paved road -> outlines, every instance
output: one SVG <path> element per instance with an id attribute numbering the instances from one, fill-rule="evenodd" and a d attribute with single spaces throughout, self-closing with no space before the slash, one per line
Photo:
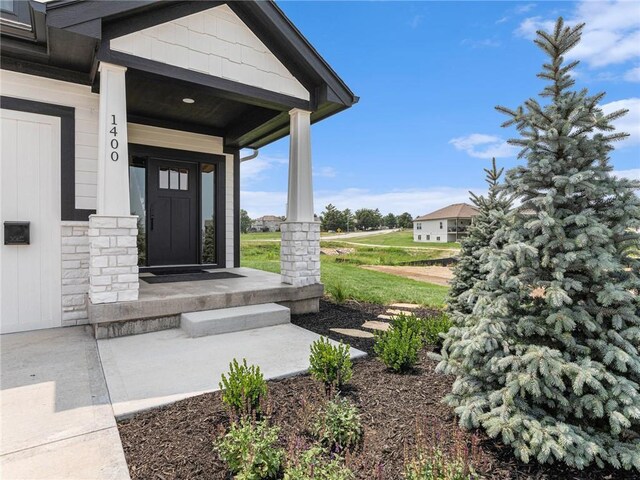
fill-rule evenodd
<path id="1" fill-rule="evenodd" d="M 392 233 L 397 232 L 402 230 L 400 229 L 383 229 L 385 230 L 363 231 L 353 232 L 322 236 L 320 240 L 338 240 L 355 238 L 362 237 Z"/>

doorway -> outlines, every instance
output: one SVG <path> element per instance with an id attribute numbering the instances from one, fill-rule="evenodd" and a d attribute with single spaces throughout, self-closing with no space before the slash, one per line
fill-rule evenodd
<path id="1" fill-rule="evenodd" d="M 138 263 L 141 271 L 150 271 L 170 266 L 174 270 L 178 268 L 191 268 L 195 265 L 209 268 L 224 267 L 225 217 L 224 192 L 224 156 L 138 145 L 130 145 L 130 191 L 131 213 L 138 216 Z"/>

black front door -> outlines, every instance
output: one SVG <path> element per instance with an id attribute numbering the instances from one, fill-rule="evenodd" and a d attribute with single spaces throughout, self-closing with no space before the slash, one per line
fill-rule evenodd
<path id="1" fill-rule="evenodd" d="M 199 181 L 197 164 L 185 163 L 149 158 L 147 163 L 148 185 L 147 199 L 149 203 L 147 224 L 148 230 L 148 265 L 185 265 L 198 263 L 198 189 Z"/>

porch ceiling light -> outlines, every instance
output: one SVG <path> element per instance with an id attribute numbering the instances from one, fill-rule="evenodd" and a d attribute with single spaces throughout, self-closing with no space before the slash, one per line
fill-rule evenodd
<path id="1" fill-rule="evenodd" d="M 183 102 L 187 104 L 191 104 L 195 103 L 195 100 L 191 98 L 187 97 L 186 97 L 182 99 Z"/>

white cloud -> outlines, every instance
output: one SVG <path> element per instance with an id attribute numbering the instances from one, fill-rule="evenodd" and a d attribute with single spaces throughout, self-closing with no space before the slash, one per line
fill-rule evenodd
<path id="1" fill-rule="evenodd" d="M 424 18 L 424 16 L 420 14 L 415 14 L 412 18 L 408 23 L 408 24 L 412 29 L 416 29 L 422 22 Z"/>
<path id="2" fill-rule="evenodd" d="M 240 169 L 241 175 L 241 180 L 242 184 L 251 184 L 263 180 L 266 176 L 267 172 L 271 172 L 275 169 L 288 164 L 288 160 L 283 158 L 265 155 L 260 155 L 256 158 L 241 163 Z"/>
<path id="3" fill-rule="evenodd" d="M 466 152 L 471 157 L 487 159 L 494 158 L 512 157 L 518 154 L 519 149 L 509 144 L 504 140 L 497 136 L 476 133 L 465 136 L 454 138 L 449 141 L 456 149 Z"/>
<path id="4" fill-rule="evenodd" d="M 568 16 L 566 23 L 572 25 L 582 22 L 586 23 L 581 42 L 567 54 L 567 58 L 582 60 L 592 68 L 600 68 L 611 65 L 623 63 L 640 58 L 640 2 L 630 1 L 582 1 L 577 4 L 575 11 Z M 531 39 L 534 38 L 537 30 L 552 30 L 555 24 L 555 19 L 549 19 L 536 16 L 524 19 L 514 33 L 519 36 Z"/>
<path id="5" fill-rule="evenodd" d="M 421 215 L 453 203 L 469 202 L 468 188 L 433 187 L 425 189 L 397 190 L 382 192 L 356 188 L 349 188 L 337 191 L 316 191 L 314 197 L 315 211 L 319 215 L 326 205 L 330 203 L 341 209 L 349 208 L 354 211 L 360 208 L 379 208 L 383 214 L 391 212 L 398 214 L 407 211 L 414 216 Z M 241 207 L 246 210 L 252 218 L 268 214 L 285 215 L 287 196 L 286 192 L 241 191 Z M 483 194 L 487 191 L 479 190 L 472 190 L 479 194 Z"/>
<path id="6" fill-rule="evenodd" d="M 520 5 L 514 9 L 514 10 L 516 14 L 522 14 L 527 13 L 531 10 L 536 7 L 536 3 L 528 3 L 530 4 L 526 4 Z"/>
<path id="7" fill-rule="evenodd" d="M 333 167 L 329 166 L 325 166 L 317 169 L 314 169 L 313 174 L 315 177 L 334 178 L 337 176 L 337 172 Z"/>
<path id="8" fill-rule="evenodd" d="M 469 46 L 472 48 L 493 48 L 500 47 L 501 43 L 495 39 L 487 38 L 485 39 L 477 40 L 469 39 L 465 39 L 461 41 L 461 45 L 465 46 Z"/>
<path id="9" fill-rule="evenodd" d="M 640 67 L 636 67 L 629 70 L 624 74 L 624 78 L 626 81 L 633 82 L 640 82 Z"/>
<path id="10" fill-rule="evenodd" d="M 614 101 L 601 105 L 603 112 L 607 114 L 622 109 L 628 109 L 629 111 L 626 115 L 614 121 L 613 123 L 617 131 L 629 133 L 630 137 L 618 143 L 616 147 L 620 148 L 629 146 L 640 145 L 640 98 L 636 97 Z"/>
<path id="11" fill-rule="evenodd" d="M 613 171 L 612 174 L 618 177 L 627 178 L 632 180 L 636 180 L 640 181 L 640 168 L 636 169 L 632 169 L 624 170 Z"/>

